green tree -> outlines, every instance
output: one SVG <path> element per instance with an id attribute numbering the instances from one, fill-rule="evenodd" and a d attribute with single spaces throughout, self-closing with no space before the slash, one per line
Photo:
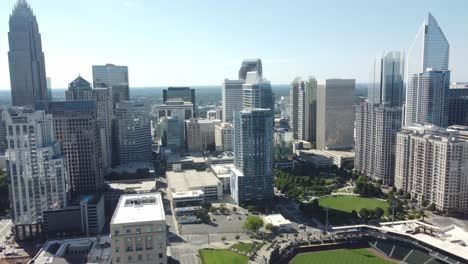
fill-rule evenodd
<path id="1" fill-rule="evenodd" d="M 359 214 L 362 218 L 367 219 L 369 218 L 369 210 L 366 208 L 362 208 L 359 213 Z"/>
<path id="2" fill-rule="evenodd" d="M 421 205 L 424 207 L 427 207 L 428 205 L 428 201 L 427 200 L 423 200 Z"/>
<path id="3" fill-rule="evenodd" d="M 358 217 L 358 215 L 356 211 L 354 210 L 352 210 L 351 215 L 351 216 L 353 219 L 357 219 Z"/>
<path id="4" fill-rule="evenodd" d="M 428 208 L 429 211 L 436 211 L 436 207 L 435 203 L 431 203 L 431 204 Z"/>
<path id="5" fill-rule="evenodd" d="M 233 212 L 237 212 L 237 207 L 234 207 L 232 208 Z"/>
<path id="6" fill-rule="evenodd" d="M 219 209 L 217 209 L 221 212 L 220 213 L 224 214 L 228 211 L 227 210 L 226 204 L 222 203 L 219 207 Z"/>
<path id="7" fill-rule="evenodd" d="M 375 214 L 376 218 L 380 218 L 379 219 L 384 215 L 384 210 L 382 208 L 378 207 L 375 209 Z"/>
<path id="8" fill-rule="evenodd" d="M 9 193 L 7 181 L 7 177 L 5 173 L 1 171 L 0 172 L 0 214 L 4 213 L 5 212 L 9 209 Z"/>
<path id="9" fill-rule="evenodd" d="M 254 216 L 247 216 L 247 217 L 243 225 L 243 228 L 248 231 L 255 233 L 257 233 L 259 229 L 263 226 L 263 221 L 260 217 Z"/>
<path id="10" fill-rule="evenodd" d="M 248 212 L 252 213 L 253 212 L 256 210 L 256 206 L 252 205 L 248 205 L 250 206 L 247 206 Z"/>
<path id="11" fill-rule="evenodd" d="M 197 211 L 196 212 L 195 214 L 198 219 L 200 219 L 200 221 L 204 223 L 208 223 L 210 222 L 210 218 L 208 214 L 208 211 L 205 209 L 201 209 Z"/>

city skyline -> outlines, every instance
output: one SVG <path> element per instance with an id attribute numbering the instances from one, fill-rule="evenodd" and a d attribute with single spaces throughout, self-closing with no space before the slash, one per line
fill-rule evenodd
<path id="1" fill-rule="evenodd" d="M 450 69 L 452 73 L 452 81 L 466 81 L 467 62 L 463 60 L 468 53 L 468 39 L 463 34 L 466 19 L 463 13 L 468 4 L 461 1 L 450 2 L 450 6 L 434 1 L 424 2 L 416 1 L 409 3 L 400 2 L 382 10 L 381 4 L 363 1 L 359 4 L 337 1 L 319 7 L 321 12 L 313 12 L 313 3 L 299 2 L 295 5 L 280 7 L 280 3 L 270 3 L 266 7 L 260 3 L 249 4 L 250 10 L 260 10 L 255 13 L 260 22 L 259 27 L 250 27 L 236 15 L 243 10 L 247 3 L 197 3 L 187 0 L 185 10 L 177 9 L 178 4 L 136 0 L 119 2 L 101 1 L 94 3 L 81 2 L 74 5 L 74 12 L 68 12 L 66 2 L 29 0 L 30 5 L 37 17 L 43 41 L 47 76 L 52 78 L 53 88 L 65 88 L 69 80 L 80 74 L 88 80 L 92 79 L 91 66 L 112 63 L 129 66 L 129 79 L 131 87 L 183 85 L 220 85 L 225 78 L 236 79 L 237 73 L 232 67 L 240 67 L 240 61 L 246 58 L 261 58 L 267 73 L 265 77 L 275 84 L 288 84 L 294 77 L 313 75 L 320 79 L 333 77 L 354 78 L 361 83 L 369 81 L 369 64 L 373 58 L 387 50 L 399 50 L 407 52 L 417 30 L 429 11 L 436 17 L 450 42 Z M 1 2 L 0 21 L 5 21 L 0 28 L 0 90 L 9 90 L 7 24 L 8 18 L 16 1 Z M 290 42 L 288 37 L 306 36 L 303 42 Z M 105 23 L 101 14 L 109 8 L 110 3 L 114 14 L 106 14 Z M 297 14 L 297 20 L 287 22 L 286 17 L 292 13 Z M 71 41 L 79 34 L 90 41 Z M 331 16 L 334 20 L 324 26 L 322 21 Z M 83 12 L 87 12 L 87 21 L 78 18 Z M 126 17 L 118 17 L 119 11 L 128 13 Z M 350 5 L 355 5 L 352 12 L 345 12 Z M 221 18 L 224 23 L 213 23 Z M 343 6 L 340 10 L 334 9 L 337 5 Z M 145 21 L 138 20 L 142 16 L 146 16 Z M 118 25 L 111 21 L 122 21 Z M 252 39 L 246 45 L 245 39 Z M 311 11 L 315 15 L 307 16 Z M 398 19 L 393 15 L 399 13 Z"/>

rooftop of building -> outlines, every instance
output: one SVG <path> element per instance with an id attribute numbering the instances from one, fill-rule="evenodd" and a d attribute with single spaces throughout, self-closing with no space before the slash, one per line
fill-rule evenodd
<path id="1" fill-rule="evenodd" d="M 156 188 L 156 181 L 153 179 L 135 179 L 133 180 L 109 181 L 107 183 L 110 187 L 113 190 L 117 190 L 126 192 L 131 191 L 140 193 L 143 192 L 150 192 L 155 190 Z"/>
<path id="2" fill-rule="evenodd" d="M 219 155 L 204 156 L 203 154 L 199 153 L 190 153 L 190 155 L 181 155 L 177 153 L 172 153 L 167 155 L 166 158 L 166 162 L 170 164 L 179 163 L 204 163 L 208 161 L 217 162 L 228 163 L 234 159 L 234 157 L 233 152 L 231 152 L 227 151 Z"/>
<path id="3" fill-rule="evenodd" d="M 220 184 L 219 180 L 212 172 L 204 171 L 188 170 L 183 171 L 167 171 L 166 175 L 168 186 L 173 192 L 186 191 L 208 186 L 216 186 Z"/>
<path id="4" fill-rule="evenodd" d="M 164 205 L 163 207 L 161 194 L 157 192 L 154 193 L 136 194 L 126 194 L 121 196 L 118 203 L 111 221 L 111 224 L 138 223 L 140 222 L 159 221 L 165 221 Z"/>
<path id="5" fill-rule="evenodd" d="M 40 264 L 63 264 L 72 263 L 105 264 L 111 263 L 111 259 L 110 236 L 103 236 L 101 237 L 88 237 L 57 240 L 48 240 L 32 260 L 31 263 Z M 80 250 L 83 254 L 77 254 Z"/>
<path id="6" fill-rule="evenodd" d="M 203 198 L 204 196 L 204 192 L 201 190 L 193 190 L 189 191 L 181 191 L 171 192 L 171 196 L 173 199 L 190 198 Z"/>
<path id="7" fill-rule="evenodd" d="M 281 214 L 272 214 L 270 215 L 264 216 L 263 218 L 267 224 L 268 222 L 274 226 L 288 225 L 292 223 L 291 222 L 283 217 Z"/>
<path id="8" fill-rule="evenodd" d="M 302 149 L 298 151 L 306 155 L 310 154 L 311 155 L 318 155 L 330 157 L 331 156 L 336 157 L 349 158 L 353 158 L 355 157 L 355 153 L 354 151 L 338 150 L 326 150 L 308 149 Z"/>
<path id="9" fill-rule="evenodd" d="M 227 164 L 214 164 L 210 165 L 210 168 L 213 172 L 218 178 L 226 177 L 230 177 L 230 169 L 235 167 L 233 163 L 229 163 Z"/>

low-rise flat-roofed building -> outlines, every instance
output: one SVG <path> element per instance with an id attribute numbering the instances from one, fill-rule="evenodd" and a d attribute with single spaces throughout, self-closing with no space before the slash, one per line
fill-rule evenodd
<path id="1" fill-rule="evenodd" d="M 181 191 L 171 192 L 170 195 L 172 202 L 173 206 L 175 209 L 180 208 L 184 208 L 188 206 L 190 207 L 197 206 L 201 206 L 204 204 L 205 200 L 205 196 L 203 191 L 201 190 L 192 190 L 188 191 Z"/>
<path id="2" fill-rule="evenodd" d="M 175 153 L 173 153 L 166 155 L 166 171 L 181 170 L 189 170 L 193 169 L 198 170 L 206 170 L 209 165 L 214 164 L 229 164 L 234 162 L 234 156 L 232 152 L 226 152 L 222 154 L 215 156 L 214 155 L 210 156 L 205 156 L 199 153 L 194 153 L 186 156 Z"/>
<path id="3" fill-rule="evenodd" d="M 230 193 L 230 176 L 231 178 L 230 169 L 234 167 L 234 163 L 229 163 L 231 164 L 213 164 L 209 166 L 209 170 L 222 182 L 223 186 L 223 191 L 226 193 Z"/>
<path id="4" fill-rule="evenodd" d="M 288 220 L 284 218 L 281 214 L 273 214 L 262 217 L 265 223 L 266 224 L 270 224 L 277 228 L 279 232 L 288 232 L 293 230 L 292 225 L 292 223 Z"/>
<path id="5" fill-rule="evenodd" d="M 108 264 L 112 263 L 111 255 L 110 236 L 100 236 L 98 237 L 87 237 L 64 239 L 48 240 L 35 256 L 29 263 L 42 264 L 57 264 L 72 263 L 95 264 Z"/>
<path id="6" fill-rule="evenodd" d="M 122 195 L 113 216 L 110 224 L 112 256 L 112 263 L 134 263 L 134 262 L 146 264 L 167 264 L 166 247 L 167 231 L 164 208 L 161 195 L 160 193 L 147 193 L 145 194 L 136 194 Z"/>
<path id="7" fill-rule="evenodd" d="M 350 151 L 325 150 L 324 150 L 307 149 L 303 150 L 297 150 L 295 154 L 304 159 L 304 161 L 308 161 L 312 163 L 317 166 L 322 167 L 329 166 L 333 164 L 340 168 L 354 162 L 354 152 Z"/>
<path id="8" fill-rule="evenodd" d="M 216 201 L 222 199 L 223 194 L 223 190 L 221 181 L 211 172 L 205 171 L 187 170 L 185 171 L 171 171 L 166 172 L 166 180 L 167 178 L 169 196 L 173 201 L 174 207 L 177 207 L 173 200 L 177 200 L 179 198 L 186 198 L 186 196 L 193 196 L 191 191 L 199 191 L 203 192 L 196 195 L 202 195 L 203 193 L 204 201 Z M 184 206 L 191 206 L 191 204 L 187 205 L 183 205 Z M 177 204 L 181 206 L 182 204 Z"/>

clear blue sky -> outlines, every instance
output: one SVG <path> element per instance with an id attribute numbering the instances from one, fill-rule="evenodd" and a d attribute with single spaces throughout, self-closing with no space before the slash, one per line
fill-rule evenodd
<path id="1" fill-rule="evenodd" d="M 91 81 L 91 65 L 96 64 L 112 63 L 129 66 L 130 86 L 205 85 L 219 85 L 224 78 L 236 78 L 242 59 L 260 57 L 264 64 L 264 75 L 275 84 L 289 83 L 295 76 L 313 75 L 319 78 L 355 78 L 360 82 L 367 82 L 372 59 L 386 50 L 407 50 L 428 11 L 432 12 L 441 26 L 450 44 L 450 67 L 452 71 L 452 81 L 468 81 L 468 0 L 447 1 L 439 0 L 395 0 L 389 1 L 373 0 L 359 1 L 345 0 L 339 1 L 285 0 L 167 0 L 163 1 L 149 0 L 29 0 L 38 19 L 46 60 L 47 75 L 51 77 L 54 88 L 64 87 L 79 74 Z M 9 89 L 8 53 L 8 19 L 15 0 L 0 0 L 0 89 Z"/>

